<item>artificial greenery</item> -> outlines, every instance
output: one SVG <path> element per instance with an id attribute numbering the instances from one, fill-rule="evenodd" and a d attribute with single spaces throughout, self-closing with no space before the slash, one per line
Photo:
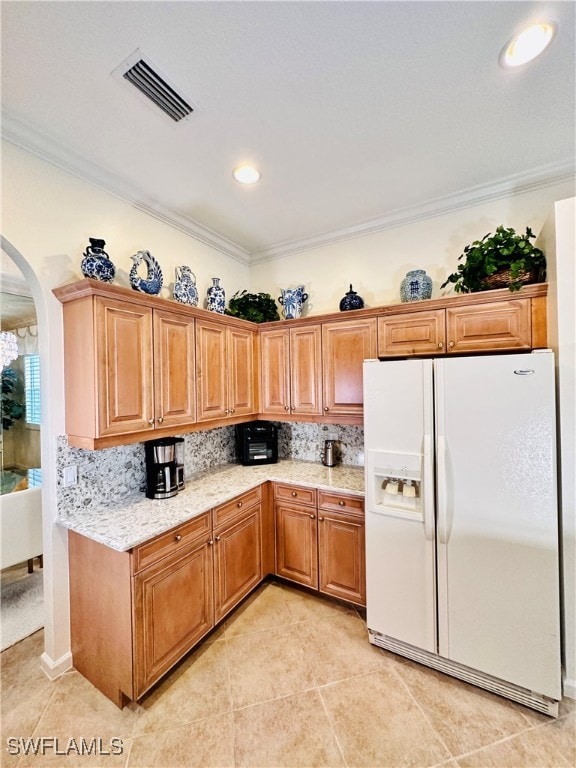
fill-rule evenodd
<path id="1" fill-rule="evenodd" d="M 533 273 L 534 278 L 530 282 L 543 282 L 546 274 L 546 261 L 543 252 L 529 241 L 535 236 L 528 226 L 524 235 L 517 234 L 514 229 L 498 226 L 494 234 L 489 233 L 482 238 L 465 247 L 458 260 L 466 259 L 459 265 L 456 272 L 452 273 L 441 286 L 442 289 L 452 282 L 456 293 L 467 293 L 487 290 L 493 287 L 485 280 L 496 273 L 506 271 L 510 272 L 508 286 L 511 291 L 518 291 L 522 286 L 524 273 Z"/>
<path id="2" fill-rule="evenodd" d="M 254 294 L 243 290 L 235 293 L 229 301 L 228 307 L 225 311 L 226 314 L 258 323 L 278 320 L 280 319 L 276 303 L 272 297 L 267 293 L 260 293 Z"/>
<path id="3" fill-rule="evenodd" d="M 13 396 L 17 388 L 17 373 L 12 369 L 8 367 L 2 370 L 1 383 L 1 406 L 2 428 L 7 431 L 13 426 L 15 422 L 23 418 L 25 409 L 23 404 L 15 400 Z"/>

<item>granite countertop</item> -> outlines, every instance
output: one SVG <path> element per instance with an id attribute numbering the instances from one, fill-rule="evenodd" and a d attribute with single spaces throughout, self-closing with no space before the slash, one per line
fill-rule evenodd
<path id="1" fill-rule="evenodd" d="M 282 460 L 275 464 L 247 467 L 235 464 L 196 474 L 186 479 L 186 488 L 171 499 L 159 500 L 147 499 L 141 491 L 125 498 L 117 504 L 81 510 L 59 517 L 57 521 L 60 525 L 119 551 L 126 551 L 141 543 L 205 512 L 255 487 L 268 480 L 292 483 L 324 490 L 341 492 L 364 497 L 364 471 L 363 467 L 340 466 L 329 468 L 317 463 L 288 460 Z"/>

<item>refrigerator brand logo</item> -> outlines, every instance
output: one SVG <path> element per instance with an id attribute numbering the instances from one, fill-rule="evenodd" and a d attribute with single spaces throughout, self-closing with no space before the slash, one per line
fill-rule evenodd
<path id="1" fill-rule="evenodd" d="M 513 372 L 517 375 L 531 375 L 535 373 L 534 369 L 517 369 Z"/>

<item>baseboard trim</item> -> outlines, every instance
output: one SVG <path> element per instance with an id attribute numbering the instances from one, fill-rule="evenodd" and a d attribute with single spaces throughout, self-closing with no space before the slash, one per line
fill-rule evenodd
<path id="1" fill-rule="evenodd" d="M 41 669 L 50 680 L 55 680 L 67 671 L 73 667 L 71 652 L 68 652 L 58 659 L 54 660 L 45 652 L 41 655 L 40 662 Z"/>
<path id="2" fill-rule="evenodd" d="M 572 679 L 564 678 L 563 683 L 563 695 L 568 698 L 576 699 L 576 680 Z"/>

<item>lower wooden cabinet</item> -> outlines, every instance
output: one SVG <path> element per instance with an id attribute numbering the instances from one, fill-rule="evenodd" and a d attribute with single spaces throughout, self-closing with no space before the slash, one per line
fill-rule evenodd
<path id="1" fill-rule="evenodd" d="M 312 491 L 308 488 L 276 483 L 275 491 L 276 575 L 316 589 L 323 593 L 361 605 L 366 605 L 365 569 L 364 507 L 362 498 L 342 494 Z M 296 497 L 294 503 L 283 500 L 294 493 Z"/>
<path id="2" fill-rule="evenodd" d="M 268 482 L 127 551 L 117 551 L 72 531 L 68 531 L 70 588 L 71 640 L 74 667 L 119 706 L 141 697 L 274 569 L 272 531 L 276 537 L 276 571 L 280 576 L 357 604 L 365 604 L 363 500 L 359 497 L 320 491 L 311 488 L 278 483 L 274 485 L 275 525 Z"/>

